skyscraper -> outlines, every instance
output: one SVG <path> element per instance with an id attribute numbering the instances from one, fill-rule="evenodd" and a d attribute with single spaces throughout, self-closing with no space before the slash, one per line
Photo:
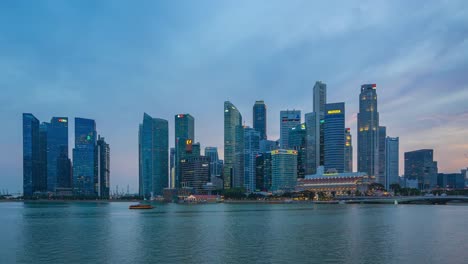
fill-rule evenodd
<path id="1" fill-rule="evenodd" d="M 317 154 L 316 147 L 317 149 L 316 134 L 316 112 L 305 113 L 306 136 L 306 163 L 305 167 L 307 175 L 311 175 L 316 173 L 317 165 L 320 159 L 317 158 Z"/>
<path id="2" fill-rule="evenodd" d="M 360 101 L 359 107 L 357 132 L 358 134 L 358 148 L 357 152 L 358 156 L 358 171 L 367 173 L 371 177 L 377 177 L 379 169 L 378 155 L 379 139 L 378 135 L 379 129 L 379 116 L 377 104 L 376 84 L 365 84 L 361 86 L 361 92 L 359 97 Z"/>
<path id="3" fill-rule="evenodd" d="M 399 183 L 399 137 L 386 137 L 385 144 L 385 152 L 386 150 L 385 159 L 386 165 L 385 167 L 386 171 L 386 175 L 385 188 L 390 191 L 390 185 L 392 184 Z"/>
<path id="4" fill-rule="evenodd" d="M 301 111 L 297 110 L 286 110 L 280 112 L 280 147 L 283 149 L 289 149 L 289 131 L 294 127 L 295 127 L 301 123 Z"/>
<path id="5" fill-rule="evenodd" d="M 175 116 L 175 148 L 176 152 L 175 161 L 175 173 L 176 171 L 175 187 L 180 187 L 180 183 L 181 177 L 179 167 L 180 160 L 185 158 L 185 155 L 187 147 L 187 143 L 191 144 L 195 141 L 195 137 L 194 118 L 189 114 L 179 114 Z"/>
<path id="6" fill-rule="evenodd" d="M 260 139 L 260 132 L 252 128 L 244 127 L 244 158 L 243 156 L 244 162 L 244 187 L 247 192 L 253 192 L 257 189 L 256 184 L 256 158 L 260 151 L 259 143 Z"/>
<path id="7" fill-rule="evenodd" d="M 24 196 L 32 196 L 35 189 L 36 182 L 39 178 L 41 173 L 39 163 L 40 165 L 40 147 L 39 124 L 39 120 L 33 115 L 29 113 L 23 113 L 23 192 Z"/>
<path id="8" fill-rule="evenodd" d="M 107 144 L 104 137 L 98 137 L 96 148 L 97 177 L 96 190 L 97 196 L 104 199 L 108 199 L 110 194 L 110 149 L 109 144 Z"/>
<path id="9" fill-rule="evenodd" d="M 352 140 L 352 136 L 350 130 L 350 128 L 346 128 L 345 131 L 345 167 L 344 172 L 353 172 L 353 153 Z"/>
<path id="10" fill-rule="evenodd" d="M 271 191 L 293 191 L 297 183 L 297 151 L 293 150 L 287 150 L 279 149 L 271 152 L 272 162 L 271 160 L 272 168 L 272 180 Z"/>
<path id="11" fill-rule="evenodd" d="M 169 173 L 170 177 L 169 184 L 169 188 L 175 188 L 175 164 L 176 156 L 175 158 L 176 152 L 176 151 L 174 147 L 170 148 L 170 171 Z"/>
<path id="12" fill-rule="evenodd" d="M 217 147 L 205 147 L 204 155 L 210 158 L 210 177 L 217 177 L 221 176 L 221 173 L 219 165 L 219 160 L 218 151 Z"/>
<path id="13" fill-rule="evenodd" d="M 265 104 L 263 100 L 261 101 L 256 101 L 253 107 L 253 128 L 260 133 L 260 139 L 262 140 L 266 140 L 267 138 L 267 109 Z"/>
<path id="14" fill-rule="evenodd" d="M 68 117 L 53 117 L 50 123 L 46 123 L 47 129 L 47 190 L 50 192 L 55 192 L 57 188 L 71 188 L 71 170 L 66 170 L 69 164 L 68 151 Z"/>
<path id="15" fill-rule="evenodd" d="M 180 160 L 181 176 L 181 187 L 187 187 L 194 188 L 196 193 L 204 193 L 204 187 L 210 180 L 210 161 L 209 157 L 203 156 L 190 156 Z"/>
<path id="16" fill-rule="evenodd" d="M 379 164 L 378 168 L 379 168 L 377 177 L 375 181 L 385 186 L 387 182 L 386 175 L 386 127 L 384 126 L 379 126 L 379 132 L 378 136 L 379 140 L 379 145 L 378 149 L 379 159 L 378 157 Z"/>
<path id="17" fill-rule="evenodd" d="M 233 165 L 232 183 L 232 187 L 237 188 L 244 188 L 244 174 L 245 166 L 244 168 L 245 163 L 244 148 L 245 148 L 244 137 L 244 127 L 242 126 L 236 126 L 235 133 L 235 151 L 234 158 L 235 156 L 235 161 Z"/>
<path id="18" fill-rule="evenodd" d="M 223 175 L 224 179 L 224 187 L 227 189 L 231 188 L 233 184 L 234 168 L 235 163 L 236 165 L 236 128 L 242 130 L 242 117 L 240 113 L 236 107 L 229 101 L 225 101 L 224 104 L 224 171 Z"/>
<path id="19" fill-rule="evenodd" d="M 304 178 L 306 172 L 305 168 L 306 164 L 306 124 L 304 123 L 298 125 L 290 130 L 289 135 L 289 147 L 292 149 L 297 151 L 297 178 Z"/>
<path id="20" fill-rule="evenodd" d="M 153 118 L 145 113 L 144 115 L 143 122 L 139 127 L 139 190 L 140 196 L 147 198 L 163 194 L 163 189 L 168 187 L 168 166 L 169 146 L 168 142 L 169 138 L 168 131 L 168 121 L 163 119 Z"/>
<path id="21" fill-rule="evenodd" d="M 346 141 L 345 136 L 345 103 L 341 102 L 342 103 L 334 103 L 326 104 L 325 108 L 324 139 L 324 166 L 326 171 L 334 169 L 339 173 L 343 173 L 345 169 L 345 145 Z"/>
<path id="22" fill-rule="evenodd" d="M 256 182 L 255 186 L 257 191 L 266 191 L 271 189 L 272 173 L 271 155 L 271 151 L 261 153 L 257 155 L 256 160 Z"/>
<path id="23" fill-rule="evenodd" d="M 73 187 L 76 195 L 95 195 L 95 181 L 96 173 L 95 169 L 97 168 L 95 153 L 96 141 L 96 125 L 94 120 L 81 118 L 75 118 L 75 147 L 73 150 Z"/>
<path id="24" fill-rule="evenodd" d="M 437 163 L 433 158 L 433 149 L 422 149 L 420 150 L 412 151 L 404 153 L 405 163 L 404 165 L 405 169 L 405 178 L 412 180 L 418 180 L 418 188 L 421 190 L 425 190 L 430 189 L 436 187 L 437 183 L 437 176 L 438 172 Z"/>
<path id="25" fill-rule="evenodd" d="M 326 97 L 327 92 L 327 88 L 326 84 L 320 81 L 317 81 L 314 86 L 313 91 L 313 107 L 315 115 L 315 142 L 316 148 L 315 146 L 316 155 L 315 153 L 317 167 L 324 165 L 324 128 L 325 106 L 327 102 Z"/>

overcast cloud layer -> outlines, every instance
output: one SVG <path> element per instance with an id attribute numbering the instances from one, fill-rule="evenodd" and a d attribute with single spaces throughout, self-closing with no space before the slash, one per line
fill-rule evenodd
<path id="1" fill-rule="evenodd" d="M 325 81 L 328 87 L 328 102 L 346 102 L 347 125 L 351 127 L 356 151 L 356 121 L 360 84 L 376 82 L 381 124 L 387 126 L 387 135 L 400 137 L 400 173 L 404 172 L 403 152 L 424 148 L 434 148 L 440 172 L 457 172 L 468 165 L 468 1 L 264 1 L 214 1 L 0 1 L 0 116 L 2 123 L 0 142 L 0 188 L 16 192 L 22 189 L 22 112 L 31 112 L 42 121 L 48 121 L 53 116 L 83 117 L 96 119 L 98 132 L 111 144 L 111 187 L 128 185 L 136 192 L 138 181 L 137 128 L 145 112 L 153 116 L 168 119 L 170 126 L 170 145 L 173 145 L 174 115 L 178 113 L 191 113 L 195 118 L 197 139 L 203 146 L 217 146 L 223 155 L 223 102 L 228 99 L 239 108 L 247 125 L 251 125 L 253 103 L 264 99 L 268 107 L 268 137 L 274 139 L 279 138 L 279 111 L 285 109 L 301 109 L 303 114 L 312 111 L 312 88 L 316 80 Z M 73 121 L 70 128 L 70 154 L 73 143 Z"/>

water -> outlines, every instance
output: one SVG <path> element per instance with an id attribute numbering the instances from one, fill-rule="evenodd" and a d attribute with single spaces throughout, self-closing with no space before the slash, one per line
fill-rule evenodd
<path id="1" fill-rule="evenodd" d="M 449 263 L 468 263 L 468 206 L 446 205 L 442 206 L 420 205 L 339 205 L 287 204 L 255 204 L 159 205 L 153 210 L 128 210 L 129 203 L 17 203 L 2 202 L 0 206 L 0 263 L 243 263 Z"/>

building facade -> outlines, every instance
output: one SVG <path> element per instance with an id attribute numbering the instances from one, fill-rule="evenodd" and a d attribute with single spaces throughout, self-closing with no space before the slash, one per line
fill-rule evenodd
<path id="1" fill-rule="evenodd" d="M 98 136 L 96 148 L 97 176 L 97 183 L 95 188 L 97 193 L 97 196 L 103 199 L 109 199 L 110 195 L 110 148 L 106 141 L 104 137 Z"/>
<path id="2" fill-rule="evenodd" d="M 289 131 L 294 127 L 295 127 L 301 123 L 301 111 L 297 110 L 285 110 L 280 112 L 280 147 L 283 149 L 289 149 Z"/>
<path id="3" fill-rule="evenodd" d="M 181 185 L 182 188 L 193 188 L 195 192 L 199 194 L 204 193 L 204 188 L 210 180 L 210 158 L 205 156 L 190 156 L 192 157 L 185 158 L 180 161 L 181 169 L 181 174 L 182 178 Z"/>
<path id="4" fill-rule="evenodd" d="M 422 190 L 426 190 L 437 187 L 437 176 L 438 172 L 437 163 L 433 157 L 433 149 L 423 149 L 421 150 L 412 151 L 404 153 L 405 165 L 404 163 L 405 171 L 405 178 L 409 180 L 418 180 L 418 189 Z"/>
<path id="5" fill-rule="evenodd" d="M 23 113 L 23 194 L 25 197 L 32 196 L 35 191 L 36 191 L 41 171 L 40 170 L 40 147 L 39 124 L 39 120 L 33 115 L 29 113 Z"/>
<path id="6" fill-rule="evenodd" d="M 386 175 L 385 188 L 390 191 L 390 185 L 399 183 L 399 137 L 386 137 L 385 146 L 385 160 L 386 164 L 385 167 L 386 171 Z"/>
<path id="7" fill-rule="evenodd" d="M 242 129 L 242 116 L 236 107 L 229 101 L 225 101 L 224 104 L 224 171 L 223 175 L 224 179 L 224 188 L 229 189 L 233 186 L 234 166 L 237 162 L 236 161 L 236 146 L 240 145 L 236 143 L 236 130 Z"/>
<path id="8" fill-rule="evenodd" d="M 298 125 L 290 130 L 289 139 L 289 144 L 290 148 L 297 151 L 297 178 L 304 178 L 306 171 L 306 134 L 307 130 L 306 129 L 306 124 L 304 123 L 299 125 Z"/>
<path id="9" fill-rule="evenodd" d="M 345 127 L 345 103 L 331 103 L 325 105 L 324 142 L 324 166 L 326 171 L 331 170 L 335 170 L 340 173 L 344 172 L 345 164 L 345 133 L 344 135 Z"/>
<path id="10" fill-rule="evenodd" d="M 51 192 L 55 192 L 57 188 L 71 188 L 72 182 L 71 176 L 72 174 L 70 170 L 66 170 L 70 163 L 68 155 L 68 117 L 53 117 L 50 123 L 46 123 L 47 129 L 47 191 Z"/>
<path id="11" fill-rule="evenodd" d="M 379 154 L 378 150 L 379 146 L 379 138 L 378 134 L 379 130 L 379 115 L 377 105 L 377 101 L 376 84 L 365 84 L 361 86 L 361 92 L 359 96 L 359 107 L 357 132 L 358 136 L 357 145 L 358 171 L 367 173 L 368 177 L 377 177 L 379 169 L 379 161 L 378 163 Z"/>
<path id="12" fill-rule="evenodd" d="M 260 140 L 267 140 L 267 108 L 263 100 L 261 101 L 256 101 L 253 107 L 253 128 L 260 133 Z"/>
<path id="13" fill-rule="evenodd" d="M 272 178 L 271 191 L 276 192 L 281 191 L 285 192 L 294 190 L 296 186 L 297 182 L 297 151 L 293 150 L 288 150 L 280 149 L 271 152 L 271 158 Z"/>
<path id="14" fill-rule="evenodd" d="M 379 163 L 378 170 L 378 174 L 375 181 L 385 186 L 387 181 L 386 168 L 386 127 L 384 126 L 379 126 L 379 133 L 378 135 L 379 141 L 378 154 L 379 152 L 378 163 Z"/>
<path id="15" fill-rule="evenodd" d="M 177 188 L 180 187 L 181 176 L 179 166 L 180 168 L 180 160 L 186 158 L 185 153 L 187 152 L 187 148 L 191 148 L 191 146 L 195 141 L 195 136 L 194 117 L 189 114 L 176 114 L 175 117 L 175 152 L 176 150 L 175 157 L 175 175 L 176 173 L 175 181 L 175 185 Z"/>
<path id="16" fill-rule="evenodd" d="M 350 133 L 350 128 L 346 128 L 345 131 L 345 165 L 344 172 L 353 172 L 353 155 L 352 138 L 351 131 Z"/>
<path id="17" fill-rule="evenodd" d="M 267 152 L 259 153 L 256 158 L 256 191 L 267 191 L 271 189 L 272 171 L 272 166 L 271 151 Z"/>
<path id="18" fill-rule="evenodd" d="M 96 149 L 95 151 L 96 143 L 96 124 L 94 120 L 82 118 L 75 118 L 75 147 L 73 150 L 73 187 L 75 195 L 80 196 L 85 196 L 96 195 L 95 187 L 97 172 L 96 155 L 95 157 Z"/>
<path id="19" fill-rule="evenodd" d="M 244 187 L 247 192 L 253 192 L 257 189 L 256 184 L 256 158 L 260 151 L 259 143 L 260 141 L 260 132 L 252 128 L 244 127 L 244 158 L 243 156 L 244 162 Z"/>
<path id="20" fill-rule="evenodd" d="M 148 198 L 155 196 L 162 195 L 164 188 L 168 187 L 168 164 L 169 148 L 168 121 L 163 119 L 153 118 L 145 113 L 144 115 L 143 122 L 139 127 L 139 193 L 141 197 Z"/>

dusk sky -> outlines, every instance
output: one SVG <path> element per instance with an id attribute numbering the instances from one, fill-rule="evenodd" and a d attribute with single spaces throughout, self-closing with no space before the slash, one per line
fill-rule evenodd
<path id="1" fill-rule="evenodd" d="M 358 98 L 361 84 L 376 82 L 381 125 L 387 126 L 387 136 L 400 136 L 400 174 L 404 167 L 403 152 L 433 147 L 440 172 L 459 172 L 461 168 L 468 167 L 468 1 L 406 1 L 114 1 L 15 1 L 0 1 L 0 117 L 2 125 L 0 141 L 0 191 L 8 188 L 11 193 L 22 190 L 22 112 L 33 113 L 41 122 L 48 121 L 54 116 L 68 116 L 72 121 L 69 128 L 70 156 L 74 143 L 74 117 L 95 118 L 98 133 L 105 137 L 111 148 L 111 187 L 126 188 L 128 183 L 132 192 L 136 192 L 138 183 L 138 126 L 145 112 L 152 116 L 170 120 L 170 146 L 174 145 L 174 114 L 189 113 L 195 117 L 195 141 L 204 146 L 216 146 L 223 157 L 223 102 L 228 99 L 239 108 L 247 125 L 252 126 L 252 107 L 256 100 L 264 100 L 268 108 L 268 138 L 275 140 L 279 138 L 279 110 L 298 109 L 303 113 L 312 112 L 312 87 L 319 79 L 327 84 L 327 102 L 346 102 L 346 120 L 354 139 L 354 160 L 356 165 Z"/>

